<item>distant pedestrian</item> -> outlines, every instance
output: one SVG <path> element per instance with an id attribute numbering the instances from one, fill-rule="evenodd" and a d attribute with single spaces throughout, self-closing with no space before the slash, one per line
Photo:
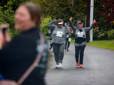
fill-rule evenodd
<path id="1" fill-rule="evenodd" d="M 71 41 L 72 41 L 71 36 L 73 32 L 72 28 L 67 24 L 69 23 L 66 23 L 65 26 L 67 31 L 66 35 L 65 48 L 65 49 L 68 53 L 70 45 Z"/>
<path id="2" fill-rule="evenodd" d="M 83 63 L 84 57 L 84 53 L 86 45 L 86 40 L 87 36 L 86 38 L 86 32 L 90 31 L 93 27 L 94 22 L 95 23 L 94 21 L 91 27 L 84 27 L 83 23 L 80 19 L 78 22 L 77 20 L 77 26 L 75 28 L 76 32 L 75 30 L 75 55 L 76 63 L 76 67 L 84 68 L 82 67 L 84 67 Z"/>
<path id="3" fill-rule="evenodd" d="M 64 55 L 64 49 L 65 43 L 66 39 L 65 41 L 66 37 L 66 29 L 63 24 L 64 24 L 64 21 L 61 19 L 59 19 L 57 23 L 57 25 L 54 30 L 52 34 L 53 48 L 56 65 L 56 68 L 62 68 L 62 66 Z"/>

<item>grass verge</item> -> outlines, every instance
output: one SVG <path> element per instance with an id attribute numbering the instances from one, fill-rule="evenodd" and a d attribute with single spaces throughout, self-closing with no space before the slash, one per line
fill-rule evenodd
<path id="1" fill-rule="evenodd" d="M 88 43 L 89 46 L 94 46 L 95 47 L 107 49 L 114 50 L 114 40 L 98 40 L 100 41 L 96 41 Z"/>

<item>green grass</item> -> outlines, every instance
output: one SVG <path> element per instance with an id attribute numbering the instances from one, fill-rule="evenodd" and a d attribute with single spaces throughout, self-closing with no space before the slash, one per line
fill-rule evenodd
<path id="1" fill-rule="evenodd" d="M 114 50 L 114 40 L 99 40 L 101 41 L 96 41 L 88 43 L 88 45 L 96 47 L 101 48 L 107 49 Z"/>

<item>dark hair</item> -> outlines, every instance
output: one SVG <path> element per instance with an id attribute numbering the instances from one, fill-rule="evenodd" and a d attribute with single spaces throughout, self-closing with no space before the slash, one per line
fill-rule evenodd
<path id="1" fill-rule="evenodd" d="M 58 18 L 57 23 L 62 22 L 63 22 L 63 19 L 59 19 Z"/>
<path id="2" fill-rule="evenodd" d="M 31 2 L 27 2 L 22 4 L 21 5 L 21 6 L 25 6 L 28 10 L 30 14 L 31 18 L 35 23 L 35 25 L 39 27 L 41 22 L 41 13 L 42 15 L 40 6 L 35 4 Z"/>
<path id="3" fill-rule="evenodd" d="M 82 24 L 84 22 L 81 20 L 77 20 L 77 24 Z"/>

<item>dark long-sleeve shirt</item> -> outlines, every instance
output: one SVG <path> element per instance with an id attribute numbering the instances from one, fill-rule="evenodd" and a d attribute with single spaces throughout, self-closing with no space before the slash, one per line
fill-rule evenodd
<path id="1" fill-rule="evenodd" d="M 33 28 L 29 30 L 22 33 L 12 40 L 7 46 L 3 48 L 4 49 L 0 51 L 0 72 L 4 77 L 5 78 L 9 80 L 13 80 L 17 81 L 29 67 L 32 64 L 38 53 L 37 50 L 38 41 L 40 40 L 39 30 L 37 28 Z M 43 56 L 40 62 L 40 65 L 36 68 L 35 69 L 23 84 L 24 85 L 45 85 L 45 83 L 44 79 L 46 71 L 47 63 L 47 56 Z"/>

